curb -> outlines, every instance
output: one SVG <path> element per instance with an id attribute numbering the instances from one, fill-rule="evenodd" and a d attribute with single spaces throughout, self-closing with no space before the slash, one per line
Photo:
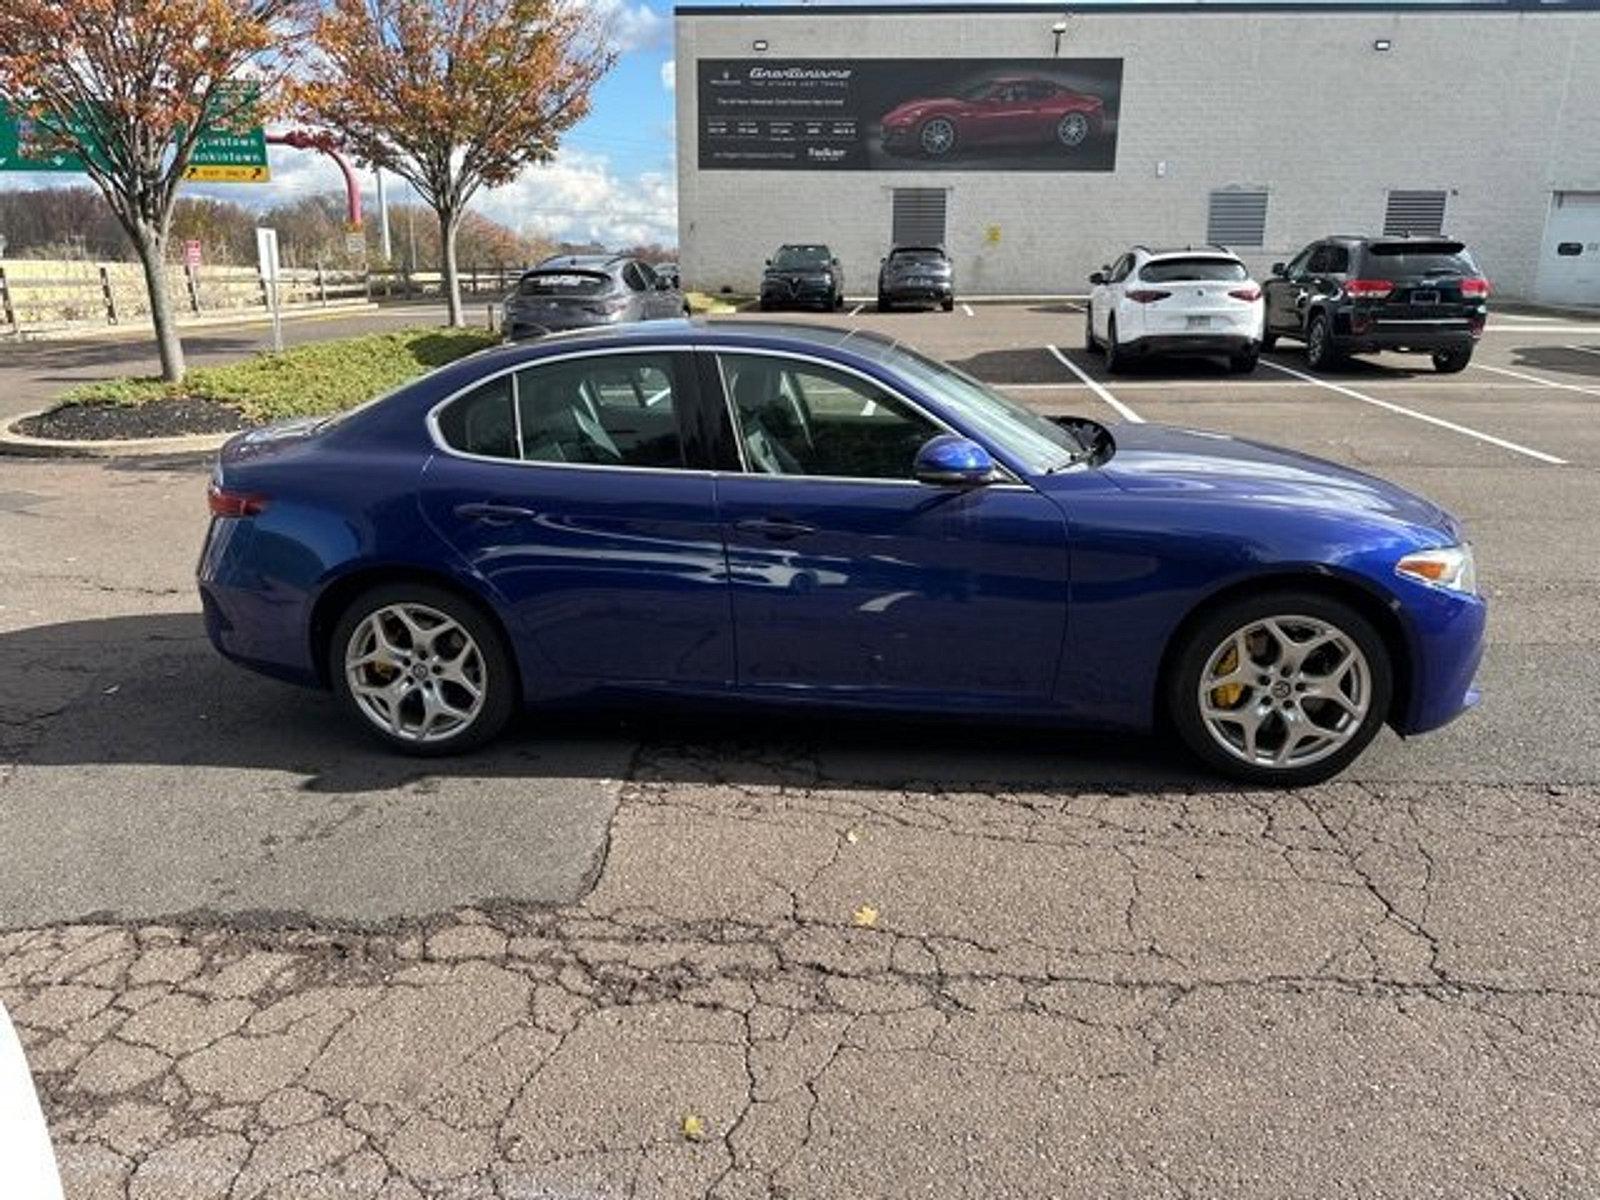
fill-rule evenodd
<path id="1" fill-rule="evenodd" d="M 50 410 L 42 409 L 18 415 L 0 425 L 0 456 L 44 458 L 70 458 L 99 459 L 206 453 L 215 451 L 237 432 L 128 439 L 79 440 L 32 437 L 16 432 L 14 426 L 25 420 Z"/>

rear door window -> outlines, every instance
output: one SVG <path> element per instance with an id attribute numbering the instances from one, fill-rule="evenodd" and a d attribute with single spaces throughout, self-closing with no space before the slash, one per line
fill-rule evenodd
<path id="1" fill-rule="evenodd" d="M 522 457 L 524 461 L 627 467 L 677 468 L 686 465 L 678 418 L 679 385 L 675 362 L 684 356 L 664 353 L 587 356 L 530 366 L 516 373 L 516 398 Z"/>

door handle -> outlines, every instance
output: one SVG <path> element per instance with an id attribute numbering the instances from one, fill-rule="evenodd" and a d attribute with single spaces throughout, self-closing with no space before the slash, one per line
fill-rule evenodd
<path id="1" fill-rule="evenodd" d="M 479 521 L 489 524 L 509 524 L 515 521 L 529 519 L 537 515 L 534 510 L 520 506 L 507 504 L 480 502 L 458 504 L 453 511 L 459 519 Z"/>
<path id="2" fill-rule="evenodd" d="M 771 518 L 749 518 L 735 522 L 735 529 L 741 532 L 760 535 L 773 540 L 788 540 L 817 532 L 816 527 L 785 518 L 773 517 Z"/>

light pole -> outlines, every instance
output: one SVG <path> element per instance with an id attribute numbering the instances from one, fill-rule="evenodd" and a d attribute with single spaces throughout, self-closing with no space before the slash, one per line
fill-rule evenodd
<path id="1" fill-rule="evenodd" d="M 380 247 L 386 266 L 392 265 L 392 245 L 384 179 L 381 167 L 375 167 L 377 200 L 380 218 Z"/>
<path id="2" fill-rule="evenodd" d="M 1068 29 L 1067 21 L 1063 18 L 1056 21 L 1051 28 L 1054 38 L 1054 57 L 1060 57 L 1061 42 Z"/>

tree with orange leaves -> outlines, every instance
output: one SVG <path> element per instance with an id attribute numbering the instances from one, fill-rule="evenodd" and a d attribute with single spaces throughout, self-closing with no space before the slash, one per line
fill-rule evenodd
<path id="1" fill-rule="evenodd" d="M 582 0 L 331 0 L 316 26 L 314 41 L 318 56 L 297 90 L 310 117 L 338 134 L 358 156 L 407 180 L 437 216 L 451 324 L 463 324 L 456 256 L 456 236 L 470 200 L 480 188 L 509 184 L 524 167 L 551 158 L 563 133 L 588 112 L 591 90 L 615 61 L 605 31 Z"/>
<path id="2" fill-rule="evenodd" d="M 293 33 L 305 0 L 0 0 L 0 91 L 61 149 L 74 154 L 103 194 L 137 251 L 147 282 L 163 377 L 176 382 L 184 373 L 183 351 L 174 322 L 163 266 L 174 206 L 197 141 L 206 128 L 233 127 L 255 119 L 287 69 Z M 249 72 L 249 90 L 238 86 Z"/>

